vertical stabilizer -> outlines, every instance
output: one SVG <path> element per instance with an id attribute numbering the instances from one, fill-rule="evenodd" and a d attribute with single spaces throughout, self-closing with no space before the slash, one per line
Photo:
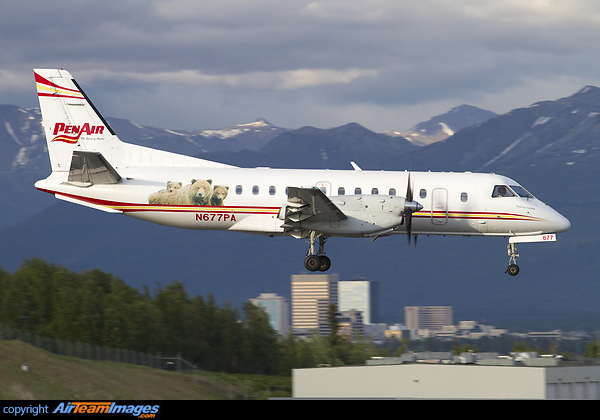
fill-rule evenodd
<path id="1" fill-rule="evenodd" d="M 35 69 L 34 73 L 42 117 L 42 122 L 46 137 L 53 172 L 67 172 L 70 168 L 73 151 L 99 152 L 114 165 L 118 167 L 118 161 L 122 151 L 122 145 L 112 129 L 97 110 L 69 73 L 62 69 Z"/>
<path id="2" fill-rule="evenodd" d="M 149 166 L 222 167 L 232 167 L 224 164 L 132 144 L 121 142 L 107 122 L 98 111 L 68 71 L 61 69 L 34 69 L 35 79 L 42 116 L 42 122 L 45 133 L 53 172 L 69 172 L 74 152 L 97 152 L 114 168 Z"/>

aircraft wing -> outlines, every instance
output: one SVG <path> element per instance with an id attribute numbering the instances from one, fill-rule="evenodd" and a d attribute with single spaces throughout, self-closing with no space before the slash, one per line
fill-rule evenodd
<path id="1" fill-rule="evenodd" d="M 285 209 L 284 228 L 287 232 L 298 230 L 301 222 L 308 221 L 316 223 L 321 222 L 339 222 L 348 218 L 319 188 L 310 188 L 288 187 L 288 202 Z"/>

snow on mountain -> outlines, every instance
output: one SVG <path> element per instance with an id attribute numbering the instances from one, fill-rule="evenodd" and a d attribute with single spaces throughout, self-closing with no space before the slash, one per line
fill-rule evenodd
<path id="1" fill-rule="evenodd" d="M 497 115 L 495 113 L 475 107 L 466 105 L 462 105 L 452 109 L 446 113 L 434 117 L 427 121 L 419 123 L 404 133 L 395 131 L 392 135 L 405 137 L 416 145 L 423 146 L 429 145 L 446 139 L 462 129 L 482 123 Z"/>

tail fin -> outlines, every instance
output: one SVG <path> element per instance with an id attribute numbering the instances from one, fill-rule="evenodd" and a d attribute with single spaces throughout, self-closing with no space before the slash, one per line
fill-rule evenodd
<path id="1" fill-rule="evenodd" d="M 53 172 L 70 172 L 73 152 L 98 152 L 115 168 L 138 166 L 182 166 L 205 167 L 230 167 L 232 166 L 122 142 L 98 111 L 68 71 L 61 69 L 34 69 L 35 78 L 42 116 L 42 122 L 45 132 Z"/>
<path id="2" fill-rule="evenodd" d="M 110 126 L 97 110 L 76 82 L 68 72 L 62 69 L 35 69 L 34 73 L 42 116 L 42 123 L 44 127 L 53 172 L 69 172 L 73 151 L 86 151 L 99 152 L 114 164 L 118 156 L 115 152 L 121 149 L 121 143 Z"/>

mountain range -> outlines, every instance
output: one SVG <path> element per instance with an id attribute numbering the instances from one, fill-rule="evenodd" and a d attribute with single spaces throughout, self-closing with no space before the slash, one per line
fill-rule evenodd
<path id="1" fill-rule="evenodd" d="M 383 238 L 376 241 L 330 238 L 326 249 L 333 262 L 331 273 L 338 273 L 341 279 L 363 278 L 379 282 L 382 322 L 403 322 L 403 306 L 453 305 L 456 320 L 470 319 L 506 328 L 561 329 L 597 328 L 600 311 L 598 303 L 600 262 L 596 255 L 600 245 L 593 210 L 600 202 L 600 88 L 587 86 L 569 97 L 536 103 L 501 115 L 463 105 L 403 132 L 376 133 L 355 122 L 329 129 L 306 127 L 294 130 L 273 126 L 264 119 L 219 130 L 178 131 L 146 127 L 122 119 L 107 118 L 117 133 L 125 141 L 245 167 L 263 166 L 274 167 L 348 169 L 352 160 L 365 169 L 427 171 L 474 171 L 502 173 L 516 180 L 571 220 L 572 228 L 551 244 L 523 244 L 519 247 L 521 274 L 513 278 L 504 273 L 508 260 L 505 238 L 419 237 L 418 247 L 407 247 L 404 237 Z M 0 169 L 2 200 L 0 214 L 0 268 L 14 272 L 25 258 L 38 257 L 76 271 L 98 268 L 118 276 L 133 286 L 151 288 L 180 279 L 190 294 L 211 294 L 236 305 L 265 291 L 290 297 L 290 275 L 304 273 L 303 261 L 308 245 L 300 240 L 218 232 L 177 230 L 67 204 L 35 190 L 32 184 L 50 173 L 38 109 L 25 110 L 13 105 L 0 105 Z"/>

